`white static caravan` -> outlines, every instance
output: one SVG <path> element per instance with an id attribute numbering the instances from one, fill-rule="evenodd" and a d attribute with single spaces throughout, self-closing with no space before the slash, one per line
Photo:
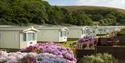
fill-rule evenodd
<path id="1" fill-rule="evenodd" d="M 95 30 L 93 26 L 70 26 L 72 27 L 68 27 L 70 31 L 69 32 L 68 38 L 71 39 L 76 39 L 80 38 L 84 36 L 89 36 L 87 35 L 91 36 L 95 36 Z"/>
<path id="2" fill-rule="evenodd" d="M 85 26 L 85 28 L 84 28 L 82 37 L 85 36 L 91 36 L 96 37 L 95 31 L 96 32 L 97 31 L 96 27 L 97 28 L 96 26 Z"/>
<path id="3" fill-rule="evenodd" d="M 27 47 L 31 45 L 33 45 L 37 43 L 37 32 L 38 30 L 32 27 L 24 27 L 10 26 L 0 26 L 0 48 L 15 49 L 19 49 Z"/>
<path id="4" fill-rule="evenodd" d="M 43 41 L 52 42 L 66 42 L 67 41 L 67 37 L 68 29 L 67 27 L 55 26 L 38 26 L 37 28 L 39 31 L 37 37 L 38 42 L 45 42 Z"/>
<path id="5" fill-rule="evenodd" d="M 111 33 L 117 31 L 115 32 L 119 32 L 122 28 L 123 30 L 124 26 L 97 26 L 97 29 L 96 34 L 106 34 Z"/>
<path id="6" fill-rule="evenodd" d="M 113 30 L 109 29 L 112 27 L 102 26 L 98 26 L 96 29 L 96 34 L 106 34 L 111 32 Z"/>

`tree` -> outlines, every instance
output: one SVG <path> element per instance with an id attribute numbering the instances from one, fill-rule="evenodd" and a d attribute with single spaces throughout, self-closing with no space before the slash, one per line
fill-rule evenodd
<path id="1" fill-rule="evenodd" d="M 66 16 L 65 20 L 66 18 L 65 22 L 68 24 L 76 25 L 77 21 L 76 14 L 74 14 L 70 12 L 69 13 L 68 12 Z"/>
<path id="2" fill-rule="evenodd" d="M 79 26 L 84 25 L 92 25 L 93 24 L 91 18 L 86 14 L 77 14 L 77 25 L 81 25 Z"/>
<path id="3" fill-rule="evenodd" d="M 115 25 L 116 23 L 117 22 L 110 18 L 106 18 L 101 20 L 100 21 L 101 25 L 107 26 L 110 25 Z"/>
<path id="4" fill-rule="evenodd" d="M 0 2 L 3 4 L 0 5 L 2 9 L 1 12 L 2 13 L 4 14 L 1 14 L 1 19 L 2 17 L 1 21 L 4 20 L 5 21 L 6 20 L 6 23 L 4 24 L 9 24 L 7 22 L 11 22 L 18 25 L 22 26 L 23 25 L 28 25 L 29 23 L 40 24 L 45 24 L 48 19 L 46 11 L 47 2 L 45 7 L 45 2 L 44 2 L 40 0 L 22 0 L 24 1 L 20 0 L 11 0 L 5 1 L 7 0 L 1 0 Z M 49 7 L 49 4 L 48 5 Z"/>

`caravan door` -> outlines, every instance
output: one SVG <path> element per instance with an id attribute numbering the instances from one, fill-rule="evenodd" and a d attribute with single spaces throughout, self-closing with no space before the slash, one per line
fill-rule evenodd
<path id="1" fill-rule="evenodd" d="M 32 46 L 36 44 L 37 44 L 37 37 L 36 39 L 37 35 L 36 37 L 37 33 L 33 31 L 28 31 L 27 33 L 26 31 L 26 36 L 27 48 L 28 46 Z"/>
<path id="2" fill-rule="evenodd" d="M 60 33 L 60 37 L 61 37 L 60 41 L 66 42 L 67 40 L 67 31 L 61 31 Z"/>

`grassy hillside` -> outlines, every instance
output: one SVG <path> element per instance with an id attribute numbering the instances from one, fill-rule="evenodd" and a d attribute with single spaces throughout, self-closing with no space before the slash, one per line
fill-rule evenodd
<path id="1" fill-rule="evenodd" d="M 61 8 L 64 8 L 68 10 L 68 12 L 79 14 L 85 14 L 89 16 L 92 20 L 94 22 L 99 22 L 100 25 L 125 25 L 125 10 L 123 9 L 114 8 L 108 7 L 93 6 L 61 6 Z M 108 24 L 109 23 L 111 24 Z"/>
<path id="2" fill-rule="evenodd" d="M 89 10 L 93 11 L 94 10 L 102 10 L 111 11 L 115 11 L 120 12 L 125 14 L 125 10 L 123 9 L 116 8 L 108 7 L 95 6 L 61 6 L 59 7 L 64 8 L 70 11 L 74 11 L 83 10 L 84 11 Z"/>

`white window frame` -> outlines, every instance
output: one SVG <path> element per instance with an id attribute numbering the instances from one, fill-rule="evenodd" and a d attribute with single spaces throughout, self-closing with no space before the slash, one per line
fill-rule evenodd
<path id="1" fill-rule="evenodd" d="M 33 31 L 27 31 L 27 32 L 23 33 L 23 39 L 24 41 L 36 41 L 37 40 L 37 35 L 36 32 Z M 28 33 L 34 33 L 34 39 L 33 40 L 28 40 L 29 37 L 28 37 Z M 25 38 L 24 38 L 24 35 L 25 35 Z M 26 35 L 25 34 L 26 34 Z"/>
<path id="2" fill-rule="evenodd" d="M 61 31 L 60 34 L 61 37 L 67 37 L 67 31 Z"/>

